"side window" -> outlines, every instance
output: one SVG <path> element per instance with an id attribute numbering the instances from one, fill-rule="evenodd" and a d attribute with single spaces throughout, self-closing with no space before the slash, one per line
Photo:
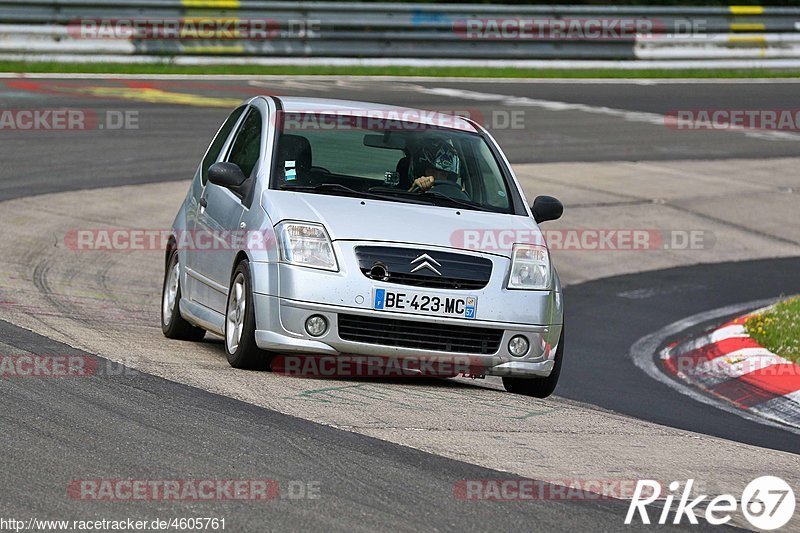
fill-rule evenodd
<path id="1" fill-rule="evenodd" d="M 229 153 L 227 160 L 238 165 L 245 176 L 250 177 L 258 161 L 260 154 L 262 126 L 262 117 L 260 112 L 256 108 L 251 108 L 248 114 L 243 122 Z"/>
<path id="2" fill-rule="evenodd" d="M 225 121 L 209 147 L 201 165 L 202 170 L 201 179 L 203 186 L 207 183 L 209 169 L 217 160 L 221 150 L 235 125 L 245 109 L 245 106 L 241 106 L 234 111 Z"/>
<path id="3" fill-rule="evenodd" d="M 475 153 L 475 158 L 479 164 L 479 169 L 475 169 L 479 172 L 480 179 L 476 180 L 484 190 L 482 191 L 483 201 L 494 207 L 502 209 L 509 209 L 513 207 L 511 202 L 512 194 L 506 182 L 499 169 L 498 165 L 489 163 L 495 160 L 487 143 L 482 142 L 477 144 L 477 153 Z"/>

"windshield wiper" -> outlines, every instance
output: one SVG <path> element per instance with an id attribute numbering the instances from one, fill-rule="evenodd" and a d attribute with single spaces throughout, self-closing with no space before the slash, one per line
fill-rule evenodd
<path id="1" fill-rule="evenodd" d="M 465 200 L 456 199 L 438 192 L 433 191 L 413 192 L 381 187 L 372 187 L 369 192 L 379 192 L 385 194 L 390 194 L 403 197 L 429 200 L 433 203 L 442 200 L 452 205 L 483 211 L 496 212 L 496 211 L 480 204 Z"/>
<path id="2" fill-rule="evenodd" d="M 319 192 L 323 193 L 328 192 L 344 194 L 357 197 L 361 197 L 382 200 L 394 201 L 396 199 L 389 195 L 374 193 L 370 191 L 362 191 L 339 184 L 335 183 L 325 183 L 316 185 L 292 185 L 284 184 L 279 187 L 283 190 L 290 190 L 302 192 Z"/>
<path id="3" fill-rule="evenodd" d="M 434 198 L 438 200 L 444 200 L 452 204 L 482 211 L 490 211 L 494 212 L 494 210 L 475 202 L 453 198 L 438 192 L 429 190 L 422 193 L 421 196 L 426 197 Z"/>

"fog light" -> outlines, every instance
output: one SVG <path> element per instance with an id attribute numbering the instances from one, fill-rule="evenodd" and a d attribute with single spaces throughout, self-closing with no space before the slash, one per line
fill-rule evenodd
<path id="1" fill-rule="evenodd" d="M 305 328 L 308 334 L 314 337 L 318 337 L 322 335 L 327 331 L 328 327 L 328 322 L 323 316 L 319 315 L 313 315 L 307 319 L 305 323 Z"/>
<path id="2" fill-rule="evenodd" d="M 508 345 L 508 349 L 512 356 L 519 357 L 526 355 L 529 349 L 529 342 L 524 336 L 518 335 L 511 338 Z"/>

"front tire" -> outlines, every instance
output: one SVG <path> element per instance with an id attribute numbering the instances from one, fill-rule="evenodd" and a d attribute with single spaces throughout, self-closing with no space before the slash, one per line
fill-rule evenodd
<path id="1" fill-rule="evenodd" d="M 558 382 L 562 365 L 564 346 L 564 332 L 563 325 L 557 348 L 555 357 L 555 361 L 553 369 L 548 377 L 540 378 L 503 377 L 503 383 L 507 392 L 540 398 L 546 398 L 554 392 Z"/>
<path id="2" fill-rule="evenodd" d="M 237 266 L 232 275 L 225 315 L 225 345 L 227 360 L 232 367 L 240 369 L 255 369 L 265 362 L 263 353 L 257 346 L 255 342 L 255 318 L 249 264 L 248 260 L 242 260 Z"/>
<path id="3" fill-rule="evenodd" d="M 180 265 L 177 250 L 173 250 L 168 261 L 162 289 L 161 322 L 163 334 L 168 338 L 180 340 L 199 341 L 205 337 L 205 330 L 189 323 L 182 317 L 179 310 L 181 298 L 180 275 Z"/>

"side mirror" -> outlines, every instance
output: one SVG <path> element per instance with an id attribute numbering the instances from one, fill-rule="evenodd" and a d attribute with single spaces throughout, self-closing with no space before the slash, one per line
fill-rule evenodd
<path id="1" fill-rule="evenodd" d="M 536 197 L 532 206 L 532 210 L 533 216 L 536 222 L 539 223 L 551 220 L 557 220 L 563 215 L 563 204 L 556 198 L 549 196 L 539 196 Z"/>
<path id="2" fill-rule="evenodd" d="M 219 162 L 214 164 L 209 168 L 208 175 L 208 181 L 216 185 L 227 188 L 232 189 L 238 188 L 245 182 L 247 178 L 243 173 L 239 166 L 234 163 L 226 162 Z"/>

